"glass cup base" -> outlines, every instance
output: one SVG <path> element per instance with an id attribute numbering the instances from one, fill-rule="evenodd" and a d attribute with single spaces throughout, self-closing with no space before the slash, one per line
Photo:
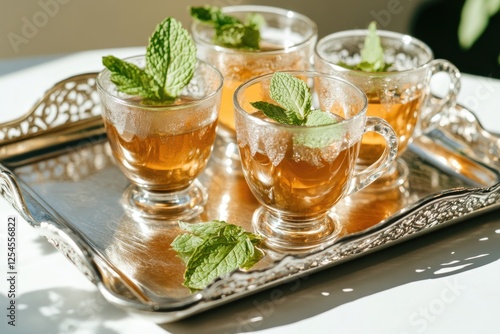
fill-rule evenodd
<path id="1" fill-rule="evenodd" d="M 364 192 L 375 192 L 386 191 L 403 186 L 407 183 L 409 172 L 409 168 L 406 162 L 402 158 L 397 158 L 385 173 L 382 175 L 372 183 L 362 190 Z"/>
<path id="2" fill-rule="evenodd" d="M 342 228 L 337 218 L 332 214 L 328 214 L 320 217 L 320 218 L 303 221 L 290 221 L 274 215 L 263 207 L 260 207 L 254 212 L 252 221 L 255 231 L 259 234 L 264 237 L 264 242 L 268 248 L 279 253 L 298 254 L 309 253 L 323 249 L 332 244 L 338 237 Z"/>
<path id="3" fill-rule="evenodd" d="M 122 195 L 121 201 L 124 208 L 132 217 L 140 219 L 169 221 L 188 220 L 196 217 L 202 213 L 208 198 L 206 190 L 197 179 L 189 187 L 183 190 L 175 192 L 157 192 L 146 189 L 134 184 L 127 187 Z"/>

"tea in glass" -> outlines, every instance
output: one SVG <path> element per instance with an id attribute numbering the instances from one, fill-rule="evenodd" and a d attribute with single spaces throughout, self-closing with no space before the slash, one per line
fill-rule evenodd
<path id="1" fill-rule="evenodd" d="M 368 108 L 367 115 L 380 117 L 386 120 L 395 130 L 398 140 L 398 158 L 404 153 L 414 136 L 425 131 L 434 115 L 455 103 L 460 83 L 460 74 L 457 68 L 445 60 L 434 60 L 432 51 L 426 44 L 410 36 L 382 30 L 377 31 L 384 53 L 383 57 L 388 68 L 379 72 L 368 72 L 351 68 L 360 62 L 360 54 L 369 30 L 349 30 L 331 34 L 318 41 L 315 50 L 315 65 L 317 70 L 341 77 L 362 88 L 368 98 Z M 374 133 L 364 135 L 358 161 L 360 168 L 364 168 L 379 158 L 383 149 L 383 139 Z M 403 159 L 397 159 L 397 163 L 369 189 L 379 190 L 402 185 L 407 180 L 408 168 Z M 430 88 L 431 77 L 438 72 L 446 72 L 450 78 L 449 92 L 442 99 L 431 99 Z"/>
<path id="2" fill-rule="evenodd" d="M 144 104 L 140 98 L 119 92 L 110 79 L 111 72 L 107 69 L 100 73 L 97 80 L 99 92 L 103 107 L 102 114 L 110 146 L 119 168 L 132 183 L 124 192 L 122 202 L 128 212 L 140 218 L 169 220 L 190 219 L 201 213 L 207 198 L 204 188 L 197 180 L 197 176 L 203 171 L 211 154 L 215 139 L 223 78 L 219 71 L 205 62 L 198 61 L 193 78 L 175 101 L 158 104 Z M 140 67 L 144 65 L 144 56 L 126 59 Z"/>
<path id="3" fill-rule="evenodd" d="M 322 110 L 336 121 L 332 124 L 310 126 L 283 124 L 276 122 L 254 107 L 251 102 L 272 100 L 269 94 L 270 82 L 273 74 L 264 75 L 253 79 L 240 86 L 235 93 L 236 137 L 240 152 L 243 174 L 252 192 L 262 206 L 254 212 L 253 224 L 256 231 L 264 236 L 268 246 L 277 251 L 289 253 L 309 252 L 324 247 L 334 242 L 341 230 L 341 222 L 337 221 L 331 210 L 339 200 L 364 188 L 387 170 L 396 157 L 397 145 L 394 131 L 382 118 L 366 117 L 367 97 L 359 88 L 341 79 L 323 73 L 294 71 L 287 73 L 307 82 L 314 97 L 312 109 Z M 384 137 L 388 146 L 381 159 L 362 171 L 355 170 L 361 139 L 364 133 L 375 131 Z"/>
<path id="4" fill-rule="evenodd" d="M 282 70 L 303 70 L 312 69 L 312 59 L 317 36 L 317 26 L 315 22 L 303 15 L 289 10 L 266 6 L 244 5 L 221 7 L 222 12 L 244 21 L 250 15 L 260 15 L 265 22 L 264 26 L 260 29 L 261 39 L 258 50 L 244 50 L 226 47 L 215 44 L 214 39 L 214 28 L 194 20 L 191 31 L 198 48 L 198 56 L 205 61 L 213 65 L 221 71 L 224 77 L 224 83 L 220 113 L 218 133 L 221 141 L 221 152 L 214 152 L 214 156 L 230 167 L 234 165 L 234 169 L 239 169 L 239 157 L 237 147 L 235 143 L 235 125 L 233 109 L 233 94 L 236 88 L 244 82 L 254 77 L 264 74 Z"/>

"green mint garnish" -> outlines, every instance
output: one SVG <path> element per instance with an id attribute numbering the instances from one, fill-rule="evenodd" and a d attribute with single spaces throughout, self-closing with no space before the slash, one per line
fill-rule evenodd
<path id="1" fill-rule="evenodd" d="M 127 94 L 141 96 L 146 103 L 171 101 L 178 97 L 183 89 L 193 77 L 196 64 L 196 46 L 188 31 L 182 27 L 181 23 L 170 16 L 158 25 L 150 38 L 146 53 L 146 63 L 143 69 L 112 56 L 103 57 L 103 65 L 111 71 L 111 81 L 116 84 L 118 90 Z"/>
<path id="2" fill-rule="evenodd" d="M 113 56 L 107 56 L 102 58 L 103 65 L 111 71 L 111 80 L 117 87 L 120 91 L 130 95 L 138 95 L 149 100 L 160 100 L 161 98 L 160 86 L 155 82 L 153 78 L 143 70 L 135 65 L 124 61 Z"/>
<path id="3" fill-rule="evenodd" d="M 383 46 L 382 47 L 380 38 L 377 33 L 377 29 L 375 20 L 369 24 L 367 36 L 365 38 L 363 47 L 360 52 L 361 58 L 361 62 L 353 66 L 351 66 L 341 63 L 339 65 L 350 69 L 359 70 L 367 72 L 383 72 L 387 71 L 391 64 L 385 63 Z"/>
<path id="4" fill-rule="evenodd" d="M 216 44 L 226 47 L 231 48 L 253 50 L 258 50 L 260 41 L 260 29 L 265 23 L 263 17 L 257 14 L 249 14 L 244 23 L 232 16 L 223 13 L 219 7 L 206 5 L 201 7 L 190 7 L 190 15 L 196 20 L 202 23 L 214 27 L 215 33 L 213 40 Z"/>
<path id="5" fill-rule="evenodd" d="M 280 72 L 275 72 L 271 78 L 270 91 L 270 97 L 280 105 L 277 105 L 263 101 L 249 102 L 253 107 L 261 111 L 268 117 L 279 123 L 290 125 L 308 126 L 312 127 L 337 123 L 336 118 L 330 113 L 315 109 L 312 109 L 312 96 L 306 82 L 289 74 Z M 298 134 L 293 139 L 295 145 L 304 146 L 311 148 L 322 148 L 327 146 L 338 139 L 341 132 L 331 130 L 329 131 L 312 131 L 308 133 Z"/>
<path id="6" fill-rule="evenodd" d="M 178 235 L 170 245 L 177 252 L 179 256 L 186 264 L 186 270 L 184 274 L 184 281 L 183 285 L 193 290 L 198 290 L 202 289 L 219 277 L 229 273 L 239 268 L 245 269 L 249 269 L 263 257 L 263 252 L 256 247 L 261 241 L 261 237 L 246 231 L 241 227 L 221 221 L 213 220 L 215 221 L 191 224 L 183 222 L 179 222 L 179 226 L 188 233 Z"/>
<path id="7" fill-rule="evenodd" d="M 275 72 L 271 78 L 270 91 L 270 97 L 280 105 L 277 105 L 263 101 L 249 102 L 252 106 L 261 111 L 268 117 L 282 124 L 312 126 L 323 125 L 335 123 L 336 121 L 330 114 L 319 110 L 315 110 L 311 109 L 312 105 L 312 96 L 306 82 L 287 73 Z"/>

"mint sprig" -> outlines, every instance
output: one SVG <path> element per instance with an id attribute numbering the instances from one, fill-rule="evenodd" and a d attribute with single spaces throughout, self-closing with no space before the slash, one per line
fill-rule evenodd
<path id="1" fill-rule="evenodd" d="M 270 88 L 270 97 L 281 105 L 277 105 L 263 101 L 249 102 L 253 107 L 261 111 L 268 117 L 279 123 L 290 125 L 295 125 L 312 127 L 337 123 L 337 120 L 331 113 L 316 109 L 312 109 L 312 95 L 305 81 L 298 78 L 287 73 L 275 72 L 271 79 Z M 294 145 L 302 146 L 306 146 L 310 148 L 322 148 L 327 146 L 338 139 L 343 130 L 339 126 L 336 130 L 324 131 L 311 131 L 307 133 L 298 133 L 293 137 Z"/>
<path id="2" fill-rule="evenodd" d="M 210 222 L 197 223 L 193 224 L 183 222 L 179 222 L 179 226 L 187 232 L 177 236 L 171 244 L 171 247 L 177 252 L 179 256 L 186 264 L 186 269 L 184 275 L 184 281 L 183 285 L 193 290 L 198 290 L 202 289 L 219 277 L 229 273 L 239 268 L 245 269 L 249 269 L 263 257 L 262 251 L 256 247 L 261 241 L 260 237 L 245 230 L 239 226 L 227 223 L 223 221 L 214 220 Z"/>
<path id="3" fill-rule="evenodd" d="M 246 17 L 244 22 L 232 16 L 223 13 L 220 8 L 215 6 L 207 5 L 199 7 L 189 7 L 191 17 L 201 23 L 211 26 L 216 30 L 213 39 L 215 44 L 230 48 L 253 50 L 258 50 L 261 37 L 260 34 L 260 29 L 265 23 L 264 18 L 258 14 L 250 14 Z"/>
<path id="4" fill-rule="evenodd" d="M 350 69 L 358 70 L 366 72 L 383 72 L 387 71 L 392 64 L 385 62 L 384 53 L 380 38 L 377 33 L 377 29 L 376 22 L 372 21 L 368 26 L 367 35 L 365 38 L 363 47 L 360 52 L 361 60 L 358 64 L 350 66 L 344 63 L 339 63 L 339 65 Z"/>
<path id="5" fill-rule="evenodd" d="M 280 105 L 277 105 L 263 101 L 249 102 L 253 107 L 261 111 L 268 117 L 282 124 L 294 125 L 313 126 L 331 124 L 337 122 L 329 113 L 318 110 L 312 109 L 312 95 L 305 81 L 287 73 L 279 72 L 275 72 L 271 78 L 270 89 L 270 97 Z"/>
<path id="6" fill-rule="evenodd" d="M 139 95 L 146 99 L 155 100 L 160 100 L 162 96 L 159 85 L 155 81 L 153 77 L 152 77 L 143 70 L 135 65 L 124 61 L 111 55 L 102 58 L 103 65 L 111 71 L 111 75 L 110 79 L 117 87 L 122 92 L 131 95 Z"/>
<path id="7" fill-rule="evenodd" d="M 174 100 L 193 77 L 196 64 L 196 46 L 188 31 L 182 27 L 181 23 L 174 18 L 168 17 L 158 25 L 149 39 L 146 54 L 146 63 L 144 69 L 113 56 L 106 56 L 102 58 L 103 65 L 112 72 L 110 79 L 116 85 L 118 90 L 129 95 L 137 95 L 142 97 L 144 102 L 166 102 Z"/>

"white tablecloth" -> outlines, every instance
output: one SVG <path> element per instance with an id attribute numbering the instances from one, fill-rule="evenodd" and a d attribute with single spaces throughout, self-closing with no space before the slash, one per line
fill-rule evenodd
<path id="1" fill-rule="evenodd" d="M 147 320 L 132 316 L 106 302 L 91 283 L 61 254 L 36 233 L 4 199 L 0 198 L 0 307 L 0 333 L 135 333 L 233 333 L 244 332 L 301 334 L 306 333 L 500 333 L 500 222 L 497 212 L 463 222 L 458 225 L 325 271 L 288 285 L 284 285 L 176 323 L 157 325 Z M 72 75 L 101 69 L 101 56 L 111 54 L 121 57 L 142 53 L 143 48 L 131 48 L 82 52 L 9 74 L 0 77 L 0 123 L 17 118 L 31 107 L 34 103 L 53 83 Z M 478 116 L 486 129 L 500 133 L 500 81 L 463 74 L 463 82 L 459 102 L 471 108 Z M 17 234 L 17 283 L 16 290 L 17 310 L 15 327 L 8 325 L 8 310 L 7 221 L 9 215 L 16 215 L 19 219 Z M 433 84 L 438 88 L 442 83 Z"/>

